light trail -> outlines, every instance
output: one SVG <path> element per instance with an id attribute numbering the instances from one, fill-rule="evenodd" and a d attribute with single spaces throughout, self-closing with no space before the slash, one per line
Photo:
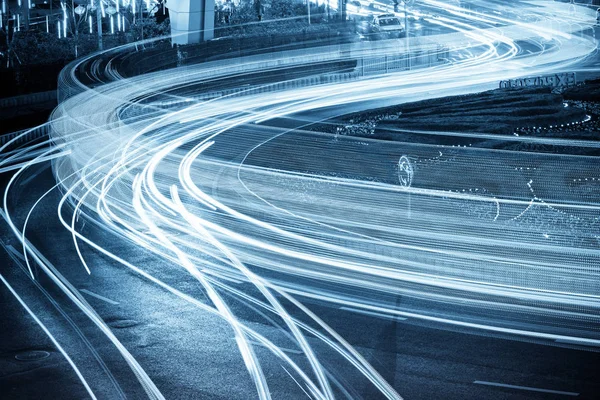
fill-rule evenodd
<path id="1" fill-rule="evenodd" d="M 406 40 L 319 46 L 309 51 L 289 50 L 197 64 L 132 76 L 120 63 L 133 45 L 76 61 L 61 76 L 61 103 L 52 116 L 51 147 L 4 153 L 0 159 L 0 173 L 16 170 L 3 196 L 6 219 L 21 244 L 30 275 L 45 274 L 115 347 L 150 398 L 164 398 L 154 380 L 68 280 L 76 272 L 52 265 L 31 243 L 27 234 L 35 229 L 34 212 L 60 190 L 56 210 L 59 223 L 70 233 L 80 267 L 93 277 L 97 271 L 90 252 L 102 254 L 175 297 L 227 323 L 260 399 L 274 398 L 269 359 L 274 357 L 301 395 L 320 399 L 355 396 L 355 392 L 329 359 L 354 369 L 358 386 L 366 382 L 388 399 L 401 399 L 402 387 L 393 387 L 349 342 L 306 304 L 308 300 L 372 315 L 406 318 L 443 326 L 473 329 L 485 333 L 590 346 L 599 346 L 600 308 L 599 218 L 600 167 L 595 156 L 511 151 L 342 137 L 303 130 L 305 124 L 362 109 L 495 88 L 500 80 L 551 73 L 574 67 L 597 50 L 597 41 L 581 32 L 595 24 L 595 13 L 581 6 L 557 19 L 570 5 L 542 1 L 508 9 L 502 2 L 485 2 L 486 11 L 476 11 L 431 0 L 422 2 L 440 15 L 423 13 L 423 18 L 450 33 L 411 38 L 411 51 L 427 53 L 443 47 L 456 55 L 454 63 L 415 63 L 416 69 L 360 75 L 360 65 L 388 63 L 388 57 L 404 57 Z M 58 183 L 34 199 L 21 203 L 16 189 L 33 166 L 50 160 Z M 576 147 L 587 155 L 597 149 L 596 141 L 498 136 L 482 133 L 479 139 Z M 114 240 L 129 244 L 173 271 L 160 273 L 150 264 L 139 264 L 110 244 Z M 177 273 L 192 277 L 202 295 L 178 288 Z M 256 328 L 238 309 L 242 304 L 271 329 Z M 282 68 L 295 68 L 295 76 L 273 82 L 269 75 Z M 418 131 L 425 137 L 465 138 L 467 134 Z M 95 396 L 95 383 L 82 370 L 80 378 L 91 396 Z M 335 62 L 352 64 L 322 73 L 310 74 Z M 398 166 L 411 177 L 399 184 Z M 44 328 L 60 350 L 62 340 Z M 68 360 L 79 374 L 76 356 Z M 578 186 L 578 177 L 595 178 Z M 236 82 L 229 91 L 217 85 Z M 540 50 L 522 51 L 530 43 Z"/>

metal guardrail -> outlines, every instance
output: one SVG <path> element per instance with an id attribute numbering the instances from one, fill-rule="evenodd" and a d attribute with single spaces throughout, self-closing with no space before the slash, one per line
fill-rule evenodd
<path id="1" fill-rule="evenodd" d="M 57 93 L 56 89 L 51 91 L 41 92 L 17 96 L 4 98 L 0 98 L 0 108 L 7 108 L 33 104 L 46 102 L 53 101 L 57 101 Z"/>
<path id="2" fill-rule="evenodd" d="M 48 136 L 50 131 L 50 127 L 47 123 L 34 128 L 19 131 L 6 134 L 0 136 L 0 146 L 3 146 L 12 140 L 18 138 L 9 145 L 10 149 L 15 148 L 32 141 L 38 139 Z"/>
<path id="3" fill-rule="evenodd" d="M 359 59 L 357 69 L 361 76 L 401 71 L 415 68 L 432 67 L 432 66 L 446 63 L 449 57 L 449 49 L 444 47 L 439 47 L 435 49 L 423 50 L 411 52 L 409 56 L 405 54 L 400 54 L 384 55 L 372 57 L 363 57 Z"/>

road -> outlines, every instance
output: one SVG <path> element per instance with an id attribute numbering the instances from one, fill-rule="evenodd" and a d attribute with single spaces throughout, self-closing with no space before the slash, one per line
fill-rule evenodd
<path id="1" fill-rule="evenodd" d="M 586 34 L 594 19 L 582 8 L 558 22 L 550 17 L 567 5 L 547 3 L 536 6 L 518 4 L 536 14 L 535 23 L 511 20 L 514 10 L 496 9 L 501 16 L 454 10 L 437 18 L 455 32 L 414 39 L 409 48 L 449 47 L 454 62 L 397 71 L 370 75 L 344 72 L 259 83 L 273 67 L 306 70 L 323 63 L 405 55 L 405 41 L 386 41 L 246 57 L 237 62 L 219 61 L 121 79 L 118 63 L 77 62 L 63 75 L 62 102 L 52 115 L 52 145 L 4 154 L 3 257 L 3 317 L 14 322 L 6 332 L 2 389 L 13 397 L 50 397 L 263 399 L 274 398 L 596 398 L 599 392 L 599 325 L 598 164 L 593 157 L 514 152 L 416 143 L 390 143 L 303 131 L 303 125 L 360 109 L 492 88 L 500 79 L 562 71 L 596 53 L 596 39 Z M 227 96 L 195 92 L 202 84 L 231 77 L 241 81 L 245 75 L 254 82 Z M 90 74 L 107 80 L 91 90 L 73 80 L 79 67 L 107 66 Z M 568 142 L 572 146 L 597 146 L 595 142 Z M 397 168 L 402 155 L 408 162 Z"/>
<path id="2" fill-rule="evenodd" d="M 597 398 L 599 352 L 553 346 L 505 337 L 489 336 L 479 332 L 422 323 L 411 318 L 403 319 L 378 318 L 310 300 L 307 305 L 359 351 L 406 398 L 494 398 L 527 399 L 568 398 L 572 396 L 531 391 L 521 388 L 506 388 L 473 383 L 480 381 L 579 394 L 578 398 Z M 239 369 L 241 360 L 226 323 L 207 312 L 200 312 L 196 307 L 86 247 L 82 249 L 94 273 L 88 276 L 79 268 L 65 268 L 69 265 L 78 265 L 78 258 L 70 249 L 68 232 L 50 241 L 41 236 L 32 243 L 66 273 L 68 279 L 114 331 L 126 348 L 130 350 L 165 395 L 170 398 L 244 399 L 255 397 L 255 386 Z M 70 398 L 79 398 L 85 395 L 76 378 L 36 325 L 26 318 L 14 298 L 3 289 L 3 319 L 10 322 L 11 343 L 3 345 L 3 361 L 9 370 L 3 368 L 2 393 L 15 393 L 15 397 L 39 397 L 43 393 L 64 393 L 69 387 Z M 150 266 L 153 276 L 191 294 L 198 294 L 197 283 L 185 273 L 158 262 L 153 255 L 125 242 L 93 237 L 111 250 Z M 23 287 L 21 293 L 28 293 L 26 299 L 56 332 L 66 331 L 63 337 L 71 348 L 79 347 L 81 340 L 51 304 L 31 304 L 43 295 L 38 289 Z M 286 376 L 277 359 L 264 350 L 263 367 L 281 379 L 272 387 L 273 398 L 301 398 L 302 392 Z M 51 218 L 58 195 L 46 200 L 36 214 L 33 223 L 56 235 L 62 231 L 56 218 Z M 329 350 L 318 340 L 309 336 L 311 347 L 329 361 L 324 365 L 348 381 L 359 380 L 347 366 L 337 365 Z M 278 331 L 251 310 L 240 304 L 235 311 L 239 319 L 265 335 L 276 335 Z M 104 335 L 95 328 L 85 331 L 87 339 L 103 354 L 103 361 L 113 369 L 123 363 L 119 356 L 103 348 Z M 15 354 L 41 349 L 51 352 L 49 358 L 28 362 L 14 360 Z M 124 379 L 127 370 L 117 368 L 117 380 L 127 394 L 140 393 L 142 389 Z M 363 381 L 360 385 L 353 384 L 352 398 L 379 398 Z M 280 336 L 281 345 L 293 359 L 303 359 L 301 352 Z M 6 259 L 14 269 L 15 277 L 26 277 L 22 259 Z M 100 398 L 118 397 L 115 388 L 108 385 L 98 392 Z M 93 363 L 82 353 L 69 352 L 83 361 L 89 372 L 95 370 Z M 51 182 L 51 173 L 47 170 L 41 173 Z M 68 300 L 58 303 L 68 309 Z M 14 240 L 4 245 L 19 246 Z M 243 291 L 244 285 L 234 285 Z M 24 386 L 23 380 L 32 384 Z"/>

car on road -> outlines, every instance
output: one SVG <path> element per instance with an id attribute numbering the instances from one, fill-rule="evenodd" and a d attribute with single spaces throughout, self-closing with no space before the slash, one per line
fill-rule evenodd
<path id="1" fill-rule="evenodd" d="M 374 16 L 372 15 L 357 20 L 357 27 L 356 29 L 358 34 L 368 39 L 374 40 L 403 37 L 405 32 L 403 23 L 393 14 L 382 14 Z"/>

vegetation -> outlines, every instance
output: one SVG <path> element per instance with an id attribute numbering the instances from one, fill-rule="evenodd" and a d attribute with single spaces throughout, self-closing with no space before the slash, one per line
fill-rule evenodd
<path id="1" fill-rule="evenodd" d="M 251 49 L 264 42 L 269 42 L 270 46 L 293 43 L 305 40 L 317 40 L 337 38 L 339 34 L 337 24 L 328 24 L 325 18 L 326 12 L 325 6 L 311 6 L 311 18 L 309 23 L 307 6 L 305 2 L 296 0 L 242 0 L 236 7 L 231 0 L 217 7 L 215 14 L 215 37 L 226 40 L 213 47 L 218 48 L 246 50 Z M 11 96 L 55 88 L 58 71 L 65 65 L 76 58 L 92 53 L 98 49 L 98 39 L 95 32 L 90 35 L 86 24 L 88 10 L 77 18 L 78 23 L 69 25 L 67 38 L 59 38 L 56 32 L 47 33 L 43 31 L 33 30 L 10 33 L 0 28 L 0 73 L 3 83 L 0 89 L 0 97 Z M 103 48 L 107 49 L 131 42 L 170 35 L 169 19 L 159 22 L 153 17 L 137 19 L 125 33 L 106 34 L 110 29 L 104 24 Z M 265 41 L 252 40 L 261 36 Z M 191 50 L 181 49 L 186 52 Z"/>
<path id="2" fill-rule="evenodd" d="M 76 32 L 72 32 L 67 38 L 60 38 L 54 33 L 48 33 L 36 30 L 20 31 L 8 36 L 5 31 L 0 30 L 0 77 L 3 83 L 0 89 L 0 97 L 4 97 L 40 91 L 51 90 L 56 87 L 56 80 L 58 73 L 68 62 L 98 50 L 98 39 L 95 33 L 91 34 L 87 33 L 86 27 L 82 26 Z M 164 36 L 170 33 L 169 20 L 159 23 L 153 18 L 144 18 L 137 20 L 128 32 L 116 32 L 115 34 L 103 36 L 103 47 L 107 49 L 138 40 Z"/>
<path id="3" fill-rule="evenodd" d="M 162 22 L 158 23 L 155 18 L 147 17 L 146 18 L 138 19 L 135 24 L 131 26 L 128 36 L 129 41 L 135 41 L 166 36 L 170 34 L 170 22 L 167 18 Z"/>

